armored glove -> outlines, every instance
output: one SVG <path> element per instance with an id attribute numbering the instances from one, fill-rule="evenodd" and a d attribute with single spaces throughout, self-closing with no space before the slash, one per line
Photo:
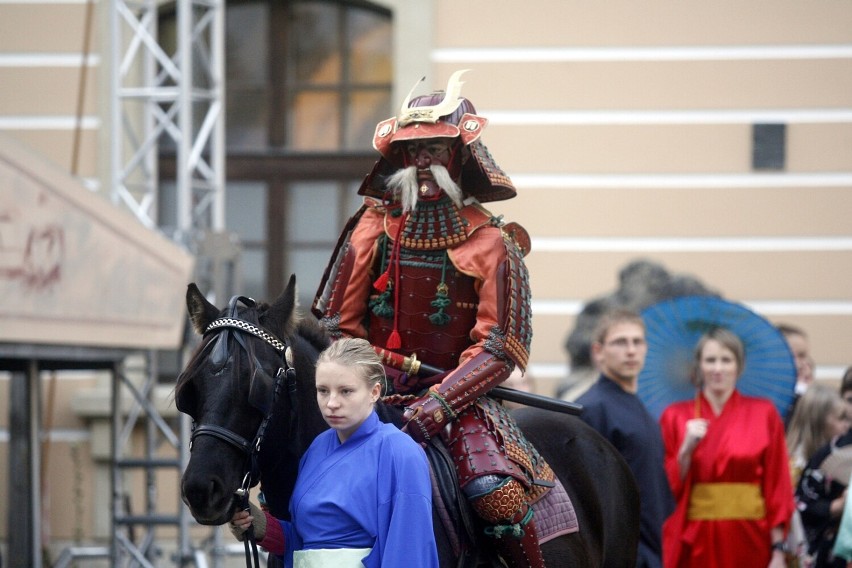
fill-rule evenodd
<path id="1" fill-rule="evenodd" d="M 405 421 L 404 429 L 419 443 L 425 443 L 438 434 L 449 422 L 455 418 L 456 414 L 444 398 L 438 391 L 434 385 L 425 395 L 406 408 L 403 417 Z"/>

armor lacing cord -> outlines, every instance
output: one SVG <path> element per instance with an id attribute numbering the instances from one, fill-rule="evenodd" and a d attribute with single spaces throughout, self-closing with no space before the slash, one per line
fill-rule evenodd
<path id="1" fill-rule="evenodd" d="M 393 329 L 386 343 L 386 349 L 395 350 L 401 348 L 401 338 L 398 329 L 399 277 L 399 263 L 401 236 L 403 229 L 408 217 L 407 213 L 402 215 L 390 255 L 384 271 L 373 283 L 374 288 L 380 292 L 379 296 L 369 302 L 370 307 L 376 316 L 386 318 L 393 317 Z M 382 258 L 386 258 L 387 244 L 387 236 L 382 243 Z M 393 307 L 387 303 L 391 293 L 395 294 Z M 391 270 L 393 270 L 394 282 L 390 283 Z"/>
<path id="2" fill-rule="evenodd" d="M 454 420 L 457 415 L 445 398 L 433 387 L 428 390 L 428 396 L 438 401 L 439 403 L 447 413 L 450 420 Z"/>
<path id="3" fill-rule="evenodd" d="M 437 308 L 437 312 L 430 315 L 429 319 L 432 324 L 438 326 L 443 326 L 449 323 L 451 319 L 449 315 L 445 313 L 444 309 L 451 304 L 451 300 L 448 296 L 449 289 L 446 283 L 446 274 L 448 262 L 448 253 L 444 251 L 441 280 L 436 290 L 436 298 L 430 302 L 431 306 Z"/>
<path id="4" fill-rule="evenodd" d="M 529 507 L 526 514 L 519 523 L 515 523 L 503 525 L 495 525 L 484 529 L 485 534 L 495 539 L 499 539 L 506 535 L 511 536 L 519 540 L 523 538 L 526 534 L 523 528 L 525 526 L 529 523 L 533 516 L 533 509 Z"/>
<path id="5" fill-rule="evenodd" d="M 400 263 L 400 245 L 402 232 L 409 215 L 406 213 L 401 217 L 387 269 L 384 274 L 378 278 L 377 283 L 385 276 L 385 283 L 389 278 L 391 269 L 393 269 L 394 282 L 393 283 L 394 302 L 393 317 L 393 326 L 392 331 L 386 343 L 386 348 L 390 350 L 395 350 L 401 348 L 401 338 L 398 330 L 400 273 L 399 267 Z"/>
<path id="6" fill-rule="evenodd" d="M 382 293 L 386 290 L 388 281 L 388 272 L 389 268 L 387 260 L 387 247 L 388 237 L 386 234 L 382 234 L 380 242 L 381 242 L 380 246 L 381 250 L 380 257 L 382 260 L 382 272 L 378 278 L 373 283 L 374 288 Z"/>
<path id="7" fill-rule="evenodd" d="M 378 317 L 385 318 L 389 318 L 393 317 L 394 311 L 394 307 L 390 305 L 389 300 L 391 291 L 388 288 L 388 281 L 387 244 L 389 239 L 385 233 L 381 238 L 381 256 L 383 273 L 374 281 L 373 286 L 380 294 L 369 301 L 369 306 L 372 312 Z"/>

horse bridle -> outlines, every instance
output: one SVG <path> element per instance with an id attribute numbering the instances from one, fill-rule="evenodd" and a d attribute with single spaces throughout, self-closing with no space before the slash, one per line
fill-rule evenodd
<path id="1" fill-rule="evenodd" d="M 293 385 L 296 379 L 296 374 L 292 364 L 292 351 L 287 344 L 257 325 L 237 317 L 237 303 L 241 302 L 248 307 L 255 307 L 254 300 L 241 296 L 235 296 L 229 301 L 228 316 L 217 318 L 205 328 L 204 335 L 235 330 L 249 334 L 264 341 L 280 354 L 282 364 L 276 373 L 272 394 L 272 399 L 252 442 L 231 430 L 215 424 L 197 424 L 193 421 L 190 443 L 190 452 L 196 437 L 204 435 L 214 437 L 234 447 L 246 456 L 248 466 L 241 485 L 234 493 L 240 499 L 240 507 L 244 510 L 249 510 L 249 489 L 259 481 L 259 468 L 258 459 L 260 447 L 277 398 L 284 382 Z M 252 526 L 243 535 L 247 567 L 252 568 L 252 558 L 255 566 L 260 567 L 256 541 Z M 234 333 L 235 339 L 250 357 L 251 365 L 259 365 L 252 346 L 241 333 Z M 222 348 L 222 355 L 227 356 L 227 346 L 228 338 L 227 334 L 216 339 L 217 344 L 213 349 Z"/>
<path id="2" fill-rule="evenodd" d="M 215 320 L 207 326 L 204 333 L 217 332 L 230 329 L 234 329 L 248 333 L 263 340 L 281 354 L 282 366 L 277 370 L 273 392 L 273 403 L 281 389 L 281 385 L 284 379 L 295 380 L 295 371 L 288 360 L 291 356 L 286 344 L 267 331 L 247 321 L 232 317 L 223 317 Z M 190 442 L 190 450 L 197 436 L 207 435 L 221 440 L 234 447 L 252 459 L 250 482 L 254 484 L 257 480 L 256 456 L 259 450 L 265 430 L 271 416 L 271 412 L 265 412 L 264 417 L 252 442 L 231 430 L 215 424 L 193 424 Z M 235 338 L 248 353 L 254 353 L 240 334 L 235 334 Z"/>

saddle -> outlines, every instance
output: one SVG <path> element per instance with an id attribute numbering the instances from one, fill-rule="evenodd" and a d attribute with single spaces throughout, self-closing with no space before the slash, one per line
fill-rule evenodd
<path id="1" fill-rule="evenodd" d="M 433 502 L 435 513 L 440 520 L 454 553 L 458 559 L 457 568 L 475 568 L 484 560 L 477 552 L 483 549 L 476 545 L 482 531 L 481 527 L 477 531 L 477 524 L 481 522 L 461 490 L 456 469 L 449 451 L 439 438 L 434 438 L 425 448 L 431 466 L 433 489 Z M 544 473 L 544 479 L 535 475 L 527 493 L 529 502 L 533 509 L 536 521 L 539 542 L 543 543 L 562 535 L 577 532 L 579 527 L 575 511 L 568 495 L 561 483 L 519 430 L 513 435 L 522 437 L 525 446 L 533 452 L 539 466 L 538 473 Z M 515 451 L 509 453 L 514 462 L 517 458 L 529 465 L 531 457 L 522 458 L 519 446 L 515 446 Z M 496 568 L 504 566 L 497 558 L 488 558 Z"/>
<path id="2" fill-rule="evenodd" d="M 482 400 L 488 408 L 491 425 L 498 430 L 504 442 L 510 447 L 509 456 L 512 461 L 529 473 L 527 498 L 533 509 L 540 545 L 561 535 L 578 532 L 579 528 L 575 510 L 565 489 L 546 462 L 512 420 L 506 420 L 503 414 L 506 408 L 487 397 Z M 483 552 L 492 548 L 478 546 L 477 542 L 482 538 L 482 522 L 473 510 L 460 487 L 458 473 L 448 449 L 440 437 L 434 437 L 424 448 L 431 467 L 431 478 L 433 489 L 433 508 L 457 560 L 456 568 L 477 568 L 487 559 L 496 568 L 504 568 L 504 564 L 495 556 L 485 559 Z M 377 410 L 381 420 L 402 427 L 401 414 L 386 411 L 388 407 L 398 406 L 400 400 L 392 396 L 385 398 Z M 534 461 L 536 466 L 530 467 Z"/>

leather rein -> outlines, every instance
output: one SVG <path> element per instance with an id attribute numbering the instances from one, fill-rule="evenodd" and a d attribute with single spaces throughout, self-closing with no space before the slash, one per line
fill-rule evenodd
<path id="1" fill-rule="evenodd" d="M 296 374 L 292 364 L 292 352 L 288 345 L 267 331 L 252 323 L 236 317 L 220 317 L 208 325 L 203 334 L 234 330 L 242 332 L 233 334 L 238 343 L 255 362 L 253 345 L 247 342 L 244 333 L 260 339 L 275 349 L 281 357 L 281 364 L 275 376 L 272 399 L 252 442 L 228 429 L 215 424 L 197 424 L 193 421 L 190 443 L 190 452 L 196 437 L 201 436 L 211 436 L 230 445 L 246 455 L 247 469 L 240 488 L 235 490 L 235 495 L 239 500 L 241 510 L 249 510 L 249 489 L 258 482 L 260 473 L 258 459 L 260 449 L 275 403 L 285 381 L 289 385 L 295 384 Z M 254 529 L 252 525 L 243 535 L 247 568 L 260 566 Z M 255 301 L 244 297 L 234 297 L 231 301 L 230 315 L 236 316 L 236 301 L 241 301 L 253 307 Z M 226 336 L 216 339 L 227 343 Z"/>

